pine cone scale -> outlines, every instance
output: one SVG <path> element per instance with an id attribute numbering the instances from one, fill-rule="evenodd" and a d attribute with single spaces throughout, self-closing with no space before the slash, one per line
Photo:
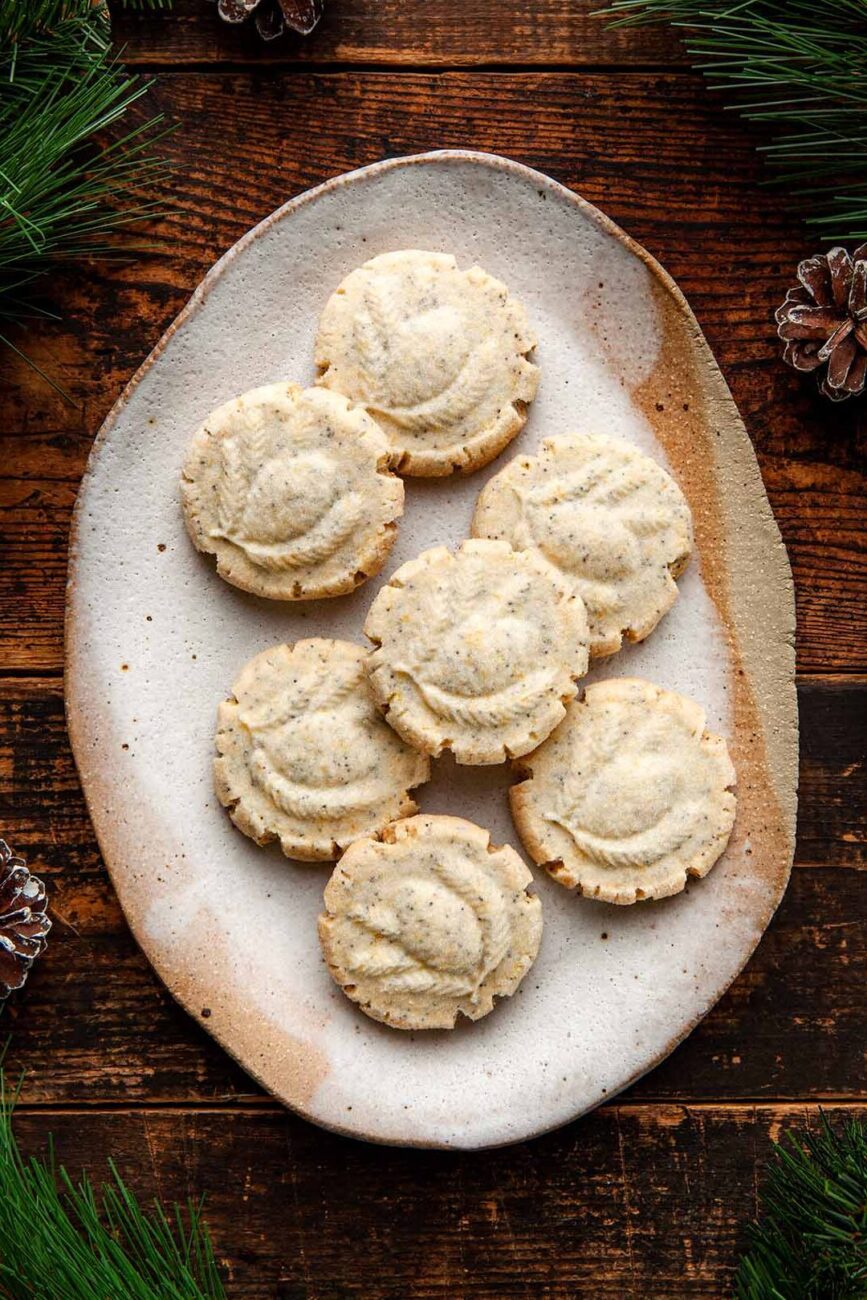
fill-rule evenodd
<path id="1" fill-rule="evenodd" d="M 798 278 L 808 297 L 815 301 L 818 306 L 829 307 L 833 305 L 833 297 L 830 286 L 830 278 L 826 259 L 819 257 L 803 260 L 798 267 Z"/>
<path id="2" fill-rule="evenodd" d="M 867 385 L 867 243 L 851 254 L 842 247 L 833 248 L 826 254 L 805 259 L 798 267 L 798 284 L 789 290 L 785 300 L 775 314 L 778 335 L 785 345 L 783 355 L 785 361 L 801 372 L 825 370 L 819 377 L 820 392 L 836 401 L 861 394 Z"/>
<path id="3" fill-rule="evenodd" d="M 14 926 L 30 923 L 32 915 L 30 908 L 25 907 L 12 912 L 8 912 L 4 914 L 0 914 L 0 926 L 7 928 Z"/>
<path id="4" fill-rule="evenodd" d="M 784 360 L 794 368 L 808 374 L 823 364 L 818 355 L 818 343 L 796 343 L 789 340 L 784 351 Z"/>
<path id="5" fill-rule="evenodd" d="M 781 337 L 785 338 L 826 339 L 840 324 L 839 316 L 825 309 L 794 304 L 789 310 L 781 329 Z"/>
<path id="6" fill-rule="evenodd" d="M 849 381 L 850 391 L 854 394 L 862 392 L 867 384 L 867 341 L 864 342 L 865 352 L 858 356 L 850 369 L 849 376 Z"/>
<path id="7" fill-rule="evenodd" d="M 24 859 L 14 854 L 6 842 L 0 839 L 0 1003 L 11 991 L 22 988 L 34 960 L 44 951 L 51 922 L 46 913 L 47 903 L 45 889 L 41 881 L 30 875 Z"/>
<path id="8" fill-rule="evenodd" d="M 867 320 L 867 254 L 864 259 L 856 262 L 853 272 L 852 285 L 849 298 L 849 310 L 856 320 L 861 321 Z"/>
<path id="9" fill-rule="evenodd" d="M 10 867 L 5 878 L 0 875 L 0 916 L 4 913 L 22 894 L 29 876 L 26 867 L 16 865 Z"/>
<path id="10" fill-rule="evenodd" d="M 828 355 L 828 366 L 827 377 L 830 387 L 836 389 L 848 389 L 847 381 L 856 353 L 856 346 L 855 341 L 847 338 L 840 343 L 833 347 Z"/>
<path id="11" fill-rule="evenodd" d="M 853 267 L 852 260 L 846 250 L 842 248 L 832 248 L 827 256 L 834 305 L 839 309 L 843 309 L 847 305 Z"/>
<path id="12" fill-rule="evenodd" d="M 225 21 L 232 24 L 242 23 L 256 8 L 259 0 L 218 0 L 218 11 L 221 18 Z"/>
<path id="13" fill-rule="evenodd" d="M 293 29 L 300 34 L 307 35 L 311 33 L 321 18 L 324 7 L 324 0 L 277 0 L 285 22 Z"/>
<path id="14" fill-rule="evenodd" d="M 820 349 L 818 355 L 819 359 L 833 362 L 835 355 L 843 351 L 848 336 L 854 330 L 854 322 L 850 319 L 846 319 L 838 326 Z M 854 358 L 854 342 L 852 342 L 853 355 L 850 360 Z M 845 350 L 848 355 L 849 348 L 847 346 Z"/>
<path id="15" fill-rule="evenodd" d="M 323 15 L 325 0 L 218 0 L 217 6 L 218 14 L 226 22 L 237 26 L 254 14 L 254 25 L 262 40 L 270 41 L 282 35 L 287 27 L 302 35 L 310 35 Z"/>
<path id="16" fill-rule="evenodd" d="M 5 948 L 5 945 L 0 945 L 0 990 L 2 990 L 2 1001 L 10 993 L 22 987 L 26 979 L 27 972 L 22 966 L 18 956 Z"/>

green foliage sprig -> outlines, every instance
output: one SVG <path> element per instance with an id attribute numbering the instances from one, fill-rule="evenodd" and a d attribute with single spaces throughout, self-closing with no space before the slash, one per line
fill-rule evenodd
<path id="1" fill-rule="evenodd" d="M 665 20 L 683 30 L 686 48 L 711 85 L 730 97 L 733 108 L 769 129 L 773 138 L 761 148 L 774 170 L 822 238 L 836 242 L 860 242 L 867 238 L 867 0 L 611 0 L 607 13 L 617 25 Z"/>
<path id="2" fill-rule="evenodd" d="M 12 1130 L 12 1111 L 16 1097 L 8 1092 L 0 1070 L 0 1296 L 16 1300 L 225 1300 L 225 1293 L 206 1226 L 201 1219 L 201 1207 L 189 1203 L 185 1214 L 175 1205 L 171 1221 L 157 1203 L 146 1213 L 111 1165 L 113 1181 L 98 1194 L 85 1176 L 75 1184 L 64 1168 L 56 1164 L 52 1147 L 48 1159 L 23 1158 Z"/>
<path id="3" fill-rule="evenodd" d="M 748 1230 L 749 1246 L 737 1273 L 735 1291 L 737 1300 L 863 1300 L 867 1295 L 867 1129 L 854 1120 L 836 1134 L 823 1114 L 819 1134 L 805 1134 L 800 1140 L 777 1146 L 761 1195 L 759 1221 Z"/>
<path id="4" fill-rule="evenodd" d="M 161 117 L 155 116 L 119 136 L 111 130 L 149 86 L 126 73 L 110 52 L 110 29 L 107 8 L 91 0 L 0 0 L 0 322 L 42 313 L 32 303 L 33 282 L 59 260 L 82 255 L 111 255 L 119 252 L 115 237 L 121 229 L 154 214 L 155 202 L 137 197 L 165 173 L 165 164 L 149 152 Z"/>

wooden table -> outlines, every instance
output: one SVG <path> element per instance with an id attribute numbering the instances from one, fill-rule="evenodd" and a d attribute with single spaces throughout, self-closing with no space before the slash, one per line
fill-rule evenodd
<path id="1" fill-rule="evenodd" d="M 128 63 L 156 74 L 149 104 L 180 124 L 163 146 L 178 168 L 171 193 L 186 213 L 164 221 L 165 252 L 122 268 L 82 265 L 57 278 L 53 292 L 63 322 L 29 332 L 25 346 L 74 398 L 71 406 L 7 353 L 3 355 L 0 792 L 4 832 L 49 882 L 55 923 L 50 949 L 5 1017 L 11 1071 L 28 1070 L 17 1129 L 30 1150 L 52 1129 L 63 1160 L 101 1175 L 110 1154 L 140 1193 L 178 1199 L 204 1192 L 218 1250 L 236 1297 L 443 1297 L 718 1297 L 725 1294 L 772 1139 L 790 1126 L 815 1123 L 817 1112 L 865 1114 L 865 913 L 863 752 L 867 656 L 863 446 L 865 406 L 832 407 L 779 362 L 771 315 L 813 240 L 762 183 L 752 135 L 705 90 L 666 30 L 611 33 L 591 14 L 595 0 L 335 0 L 315 37 L 264 48 L 221 25 L 205 0 L 176 0 L 174 15 L 117 18 Z M 749 967 L 685 1045 L 616 1102 L 550 1136 L 510 1149 L 465 1155 L 376 1148 L 323 1133 L 275 1106 L 169 998 L 136 948 L 107 879 L 85 811 L 64 729 L 62 695 L 64 585 L 68 520 L 93 435 L 115 398 L 215 258 L 282 201 L 327 177 L 381 156 L 461 145 L 503 153 L 546 171 L 595 202 L 660 259 L 688 295 L 744 415 L 791 558 L 798 590 L 798 664 L 803 746 L 798 854 L 788 894 Z"/>

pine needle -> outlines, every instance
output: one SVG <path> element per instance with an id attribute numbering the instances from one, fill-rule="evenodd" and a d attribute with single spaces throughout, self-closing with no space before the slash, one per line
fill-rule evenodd
<path id="1" fill-rule="evenodd" d="M 90 0 L 0 0 L 0 319 L 16 321 L 26 316 L 36 281 L 63 260 L 84 256 L 127 256 L 149 245 L 118 238 L 130 226 L 151 218 L 165 206 L 145 197 L 169 172 L 164 162 L 152 153 L 161 120 L 159 114 L 118 135 L 117 124 L 150 86 L 126 74 L 111 53 L 108 10 Z M 149 7 L 159 7 L 161 0 L 149 0 Z"/>
<path id="2" fill-rule="evenodd" d="M 867 1293 L 867 1129 L 853 1120 L 837 1135 L 823 1113 L 819 1135 L 805 1134 L 798 1143 L 791 1137 L 787 1145 L 774 1145 L 775 1158 L 760 1197 L 761 1217 L 748 1231 L 749 1248 L 741 1262 L 734 1287 L 737 1300 L 863 1300 Z"/>
<path id="3" fill-rule="evenodd" d="M 606 13 L 616 26 L 665 20 L 684 31 L 685 47 L 712 87 L 727 95 L 734 109 L 772 132 L 772 140 L 761 148 L 780 185 L 787 187 L 810 224 L 828 241 L 857 243 L 867 238 L 867 0 L 688 0 L 612 0 Z"/>
<path id="4" fill-rule="evenodd" d="M 146 1213 L 112 1165 L 112 1182 L 97 1195 L 86 1175 L 76 1184 L 56 1160 L 50 1143 L 48 1158 L 23 1158 L 12 1130 L 12 1114 L 18 1093 L 9 1093 L 0 1069 L 0 1296 L 17 1300 L 225 1300 L 225 1293 L 200 1205 L 188 1204 L 185 1214 L 175 1205 L 171 1222 L 157 1203 Z"/>

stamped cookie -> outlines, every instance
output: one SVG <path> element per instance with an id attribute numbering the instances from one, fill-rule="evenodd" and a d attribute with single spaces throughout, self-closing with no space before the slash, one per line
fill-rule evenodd
<path id="1" fill-rule="evenodd" d="M 182 500 L 188 533 L 197 549 L 216 556 L 218 573 L 235 586 L 263 597 L 286 600 L 336 596 L 350 591 L 381 569 L 396 537 L 397 520 L 403 512 L 403 482 L 388 469 L 393 458 L 381 429 L 367 413 L 340 395 L 320 388 L 302 389 L 296 384 L 282 383 L 257 388 L 217 408 L 194 435 L 182 474 Z"/>
<path id="2" fill-rule="evenodd" d="M 362 647 L 344 641 L 311 639 L 269 649 L 248 661 L 235 682 L 232 697 L 219 706 L 214 769 L 217 795 L 237 827 L 261 845 L 278 839 L 286 856 L 306 860 L 331 860 L 351 841 L 376 832 L 392 820 L 415 812 L 416 806 L 407 792 L 429 778 L 429 760 L 404 743 L 384 721 L 375 706 L 365 671 L 366 653 Z"/>
<path id="3" fill-rule="evenodd" d="M 537 392 L 538 368 L 527 359 L 536 342 L 523 309 L 503 284 L 477 266 L 461 271 L 452 255 L 411 250 L 379 255 L 348 275 L 325 305 L 314 348 L 321 384 L 367 406 L 384 430 L 399 458 L 398 469 L 411 476 L 443 476 L 458 470 L 469 472 L 490 462 L 524 426 L 527 406 Z"/>
<path id="4" fill-rule="evenodd" d="M 587 687 L 582 700 L 573 703 L 554 735 L 518 766 L 530 778 L 510 789 L 513 818 L 525 848 L 560 883 L 590 897 L 618 905 L 680 893 L 689 877 L 704 877 L 726 848 L 735 818 L 734 771 L 724 738 L 706 732 L 704 711 L 695 701 L 642 680 L 623 678 L 604 681 Z"/>
<path id="5" fill-rule="evenodd" d="M 374 600 L 365 623 L 365 632 L 378 646 L 368 662 L 374 693 L 392 726 L 408 741 L 432 756 L 450 748 L 460 764 L 493 764 L 534 749 L 565 715 L 564 703 L 577 693 L 576 679 L 588 671 L 587 618 L 580 596 L 533 551 L 515 552 L 504 542 L 468 540 L 453 553 L 441 547 L 428 550 L 396 571 Z"/>
<path id="6" fill-rule="evenodd" d="M 337 984 L 369 1016 L 399 1029 L 452 1029 L 459 1014 L 476 1021 L 492 1011 L 495 998 L 512 995 L 537 956 L 542 930 L 542 902 L 526 892 L 533 876 L 511 846 L 492 847 L 488 831 L 460 818 L 434 815 L 413 817 L 388 826 L 379 838 L 356 840 L 337 865 L 324 893 L 325 913 L 319 917 L 319 934 L 328 967 Z"/>
<path id="7" fill-rule="evenodd" d="M 472 536 L 503 539 L 517 549 L 536 548 L 581 594 L 588 612 L 591 656 L 608 655 L 620 649 L 623 636 L 634 642 L 644 640 L 677 598 L 676 579 L 686 567 L 693 545 L 691 511 L 679 487 L 663 468 L 623 440 L 586 434 L 545 439 L 537 457 L 518 456 L 490 481 L 480 494 L 472 525 Z"/>

